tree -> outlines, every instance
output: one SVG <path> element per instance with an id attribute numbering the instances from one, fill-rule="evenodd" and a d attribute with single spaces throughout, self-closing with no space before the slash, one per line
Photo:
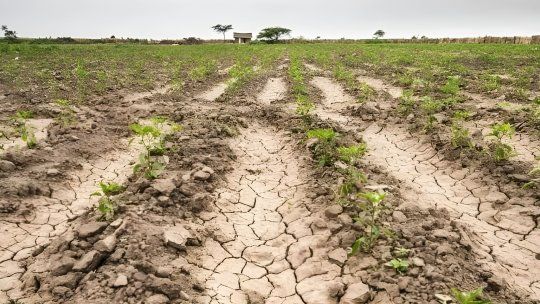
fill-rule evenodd
<path id="1" fill-rule="evenodd" d="M 232 25 L 224 25 L 218 24 L 212 27 L 216 32 L 224 34 L 223 35 L 223 39 L 225 43 L 225 36 L 226 32 L 232 29 L 233 29 Z"/>
<path id="2" fill-rule="evenodd" d="M 261 31 L 257 36 L 258 39 L 264 39 L 272 42 L 276 42 L 284 35 L 289 35 L 291 31 L 290 29 L 279 27 L 269 27 L 271 28 L 266 28 L 262 30 Z"/>
<path id="3" fill-rule="evenodd" d="M 5 25 L 2 25 L 1 28 L 2 31 L 4 31 L 4 36 L 8 41 L 12 41 L 17 39 L 16 32 L 8 29 L 9 28 Z"/>
<path id="4" fill-rule="evenodd" d="M 385 34 L 386 33 L 382 30 L 378 30 L 373 34 L 375 39 L 377 39 L 382 38 Z"/>

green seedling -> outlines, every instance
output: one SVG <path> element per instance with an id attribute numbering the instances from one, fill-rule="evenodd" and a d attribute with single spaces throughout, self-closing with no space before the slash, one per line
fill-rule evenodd
<path id="1" fill-rule="evenodd" d="M 524 185 L 523 184 L 523 188 L 528 189 L 532 188 L 536 188 L 540 187 L 540 161 L 528 174 L 532 179 Z"/>
<path id="2" fill-rule="evenodd" d="M 100 189 L 90 195 L 92 196 L 100 196 L 99 203 L 97 209 L 101 214 L 101 219 L 107 221 L 112 219 L 117 209 L 117 205 L 115 201 L 111 197 L 115 195 L 119 194 L 124 191 L 124 187 L 117 183 L 113 182 L 107 183 L 102 181 L 98 185 Z"/>
<path id="3" fill-rule="evenodd" d="M 453 122 L 452 126 L 451 127 L 451 145 L 455 148 L 471 148 L 473 145 L 473 143 L 469 133 L 469 130 L 464 127 L 461 123 L 457 122 Z"/>
<path id="4" fill-rule="evenodd" d="M 318 141 L 313 151 L 318 160 L 319 165 L 324 166 L 330 165 L 333 161 L 335 157 L 335 150 L 337 133 L 332 129 L 314 129 L 307 132 L 307 138 L 309 139 L 316 138 Z"/>
<path id="5" fill-rule="evenodd" d="M 23 110 L 19 111 L 11 118 L 16 126 L 17 131 L 21 137 L 21 138 L 26 144 L 29 149 L 33 149 L 37 146 L 37 142 L 34 129 L 28 124 L 28 120 L 33 117 L 33 113 L 30 111 L 26 111 Z"/>
<path id="6" fill-rule="evenodd" d="M 411 251 L 411 249 L 406 248 L 402 247 L 398 247 L 400 248 L 395 249 L 394 254 L 398 257 L 403 258 L 408 257 Z"/>
<path id="7" fill-rule="evenodd" d="M 451 95 L 456 95 L 459 93 L 460 87 L 460 78 L 457 76 L 449 76 L 445 85 L 441 88 L 441 92 Z"/>
<path id="8" fill-rule="evenodd" d="M 407 115 L 411 114 L 413 110 L 416 103 L 416 99 L 415 101 L 413 94 L 413 91 L 409 90 L 405 90 L 400 98 L 400 100 L 398 108 L 399 113 L 403 115 Z"/>
<path id="9" fill-rule="evenodd" d="M 55 103 L 59 108 L 60 106 L 61 111 L 56 118 L 57 122 L 61 124 L 61 125 L 65 127 L 71 125 L 76 122 L 77 118 L 75 113 L 76 113 L 71 104 L 69 100 L 61 99 L 59 99 L 55 101 Z"/>
<path id="10" fill-rule="evenodd" d="M 349 255 L 355 255 L 358 251 L 369 252 L 373 247 L 373 246 L 380 236 L 382 228 L 381 227 L 382 225 L 380 217 L 382 213 L 387 207 L 382 203 L 386 196 L 386 193 L 382 192 L 365 192 L 358 195 L 361 201 L 357 203 L 357 207 L 362 211 L 355 219 L 355 221 L 365 226 L 366 230 L 366 234 L 355 241 L 351 247 Z"/>
<path id="11" fill-rule="evenodd" d="M 154 156 L 162 156 L 166 150 L 166 143 L 170 134 L 178 131 L 182 128 L 177 124 L 169 123 L 168 120 L 162 117 L 154 117 L 150 120 L 152 124 L 146 125 L 137 123 L 130 125 L 130 129 L 134 132 L 138 139 L 138 142 L 144 147 L 144 151 L 139 156 L 139 162 L 134 167 L 134 173 L 141 173 L 148 179 L 155 179 L 161 174 L 167 164 Z M 165 129 L 170 126 L 170 130 Z"/>
<path id="12" fill-rule="evenodd" d="M 511 138 L 515 132 L 514 127 L 508 123 L 503 123 L 499 124 L 494 124 L 491 128 L 491 132 L 487 136 L 492 138 L 490 146 L 490 153 L 493 159 L 497 162 L 505 161 L 516 155 L 516 154 L 512 146 L 503 142 L 503 138 Z"/>
<path id="13" fill-rule="evenodd" d="M 401 274 L 405 273 L 408 269 L 409 265 L 409 262 L 400 258 L 395 258 L 397 259 L 393 259 L 386 264 L 386 265 L 391 267 L 395 270 L 400 274 Z"/>
<path id="14" fill-rule="evenodd" d="M 500 89 L 501 85 L 501 77 L 497 75 L 484 75 L 486 76 L 482 77 L 483 81 L 482 86 L 485 91 L 490 92 Z"/>
<path id="15" fill-rule="evenodd" d="M 367 145 L 366 143 L 363 143 L 359 144 L 347 147 L 342 146 L 337 148 L 337 152 L 340 159 L 350 165 L 354 165 L 357 161 L 359 159 L 363 156 L 364 156 L 367 151 Z"/>
<path id="16" fill-rule="evenodd" d="M 484 300 L 482 296 L 483 292 L 483 289 L 481 288 L 468 292 L 463 292 L 457 289 L 453 288 L 451 290 L 453 296 L 459 304 L 491 304 L 491 301 L 485 299 Z"/>
<path id="17" fill-rule="evenodd" d="M 436 119 L 434 115 L 435 114 L 441 110 L 442 106 L 443 106 L 441 102 L 433 100 L 430 96 L 426 96 L 421 99 L 421 108 L 423 112 L 426 117 L 426 121 L 424 127 L 424 129 L 428 131 L 433 129 Z"/>

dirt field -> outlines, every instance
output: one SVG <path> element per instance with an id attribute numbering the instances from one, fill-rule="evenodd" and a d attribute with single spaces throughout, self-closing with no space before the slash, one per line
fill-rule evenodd
<path id="1" fill-rule="evenodd" d="M 322 44 L 310 45 L 211 45 L 189 46 L 0 44 L 0 303 L 270 303 L 274 304 L 379 303 L 540 303 L 540 50 L 534 45 L 464 45 Z"/>

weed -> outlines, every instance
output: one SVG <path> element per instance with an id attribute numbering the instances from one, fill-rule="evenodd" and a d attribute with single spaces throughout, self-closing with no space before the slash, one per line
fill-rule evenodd
<path id="1" fill-rule="evenodd" d="M 487 135 L 493 139 L 489 146 L 491 157 L 497 162 L 505 161 L 516 155 L 516 154 L 512 146 L 503 142 L 503 139 L 507 137 L 511 138 L 515 132 L 515 129 L 508 123 L 503 123 L 499 124 L 494 124 L 491 128 L 491 132 Z"/>
<path id="2" fill-rule="evenodd" d="M 37 145 L 37 141 L 35 136 L 35 132 L 32 126 L 28 125 L 28 120 L 33 117 L 33 113 L 31 111 L 21 110 L 16 113 L 11 119 L 15 125 L 18 132 L 22 139 L 26 144 L 29 149 L 34 149 Z"/>
<path id="3" fill-rule="evenodd" d="M 453 288 L 451 290 L 454 297 L 459 304 L 491 304 L 491 301 L 483 299 L 482 295 L 483 291 L 482 287 L 469 292 L 463 292 L 457 289 Z"/>
<path id="4" fill-rule="evenodd" d="M 424 129 L 428 131 L 433 129 L 436 119 L 435 114 L 439 112 L 440 111 L 442 107 L 442 103 L 438 101 L 433 100 L 430 96 L 425 96 L 421 98 L 421 105 L 420 105 L 423 112 L 426 117 L 426 121 L 424 127 Z"/>
<path id="5" fill-rule="evenodd" d="M 415 100 L 413 95 L 413 91 L 409 90 L 405 90 L 400 98 L 399 107 L 398 105 L 398 110 L 402 115 L 406 115 L 411 114 L 416 104 L 416 100 Z"/>
<path id="6" fill-rule="evenodd" d="M 540 187 L 540 162 L 528 173 L 528 174 L 532 179 L 524 185 L 523 184 L 523 188 L 527 189 Z M 540 160 L 540 158 L 538 158 L 539 160 Z"/>
<path id="7" fill-rule="evenodd" d="M 97 209 L 101 214 L 101 219 L 107 221 L 112 219 L 117 209 L 117 205 L 115 201 L 111 197 L 115 195 L 119 194 L 124 191 L 124 187 L 118 183 L 112 182 L 108 183 L 101 181 L 98 185 L 100 190 L 95 192 L 90 195 L 93 196 L 100 196 L 99 203 Z"/>
<path id="8" fill-rule="evenodd" d="M 59 108 L 60 106 L 61 111 L 56 118 L 57 122 L 63 126 L 64 127 L 71 125 L 76 122 L 77 118 L 75 113 L 76 113 L 71 104 L 69 100 L 61 99 L 59 99 L 55 101 L 55 103 Z"/>
<path id="9" fill-rule="evenodd" d="M 497 75 L 486 75 L 482 77 L 483 83 L 482 81 L 482 86 L 485 91 L 490 92 L 500 89 L 501 85 L 501 77 Z"/>
<path id="10" fill-rule="evenodd" d="M 396 256 L 401 258 L 408 257 L 411 251 L 412 250 L 404 247 L 400 247 L 396 249 L 395 250 L 394 252 Z"/>
<path id="11" fill-rule="evenodd" d="M 318 140 L 313 151 L 318 160 L 319 165 L 324 166 L 330 165 L 333 161 L 335 157 L 335 148 L 336 144 L 335 141 L 338 134 L 332 129 L 314 129 L 308 131 L 306 135 L 308 139 L 314 138 Z"/>
<path id="12" fill-rule="evenodd" d="M 400 258 L 395 258 L 397 259 L 393 259 L 386 264 L 388 266 L 392 267 L 397 272 L 401 274 L 405 273 L 408 269 L 409 265 L 409 262 Z"/>
<path id="13" fill-rule="evenodd" d="M 387 207 L 382 203 L 386 196 L 386 193 L 374 192 L 365 192 L 358 195 L 361 201 L 355 204 L 361 211 L 358 217 L 354 218 L 356 222 L 363 224 L 366 228 L 367 233 L 355 241 L 352 246 L 349 255 L 353 255 L 360 251 L 369 252 L 380 236 L 382 228 L 381 227 L 381 221 L 380 217 L 382 213 Z"/>
<path id="14" fill-rule="evenodd" d="M 176 124 L 170 123 L 164 117 L 154 117 L 150 119 L 151 124 L 148 125 L 135 123 L 129 126 L 138 138 L 138 142 L 144 147 L 144 151 L 139 156 L 139 162 L 134 167 L 134 173 L 141 173 L 148 179 L 154 179 L 158 177 L 164 169 L 166 165 L 165 162 L 155 157 L 163 155 L 166 149 L 166 142 L 170 134 L 180 130 L 180 126 Z"/>
<path id="15" fill-rule="evenodd" d="M 340 159 L 345 162 L 351 165 L 354 165 L 358 159 L 362 157 L 367 151 L 367 145 L 366 143 L 362 143 L 360 144 L 354 145 L 347 147 L 343 146 L 337 148 L 337 152 Z"/>
<path id="16" fill-rule="evenodd" d="M 449 76 L 445 85 L 441 88 L 441 92 L 451 95 L 456 95 L 459 93 L 460 87 L 460 80 L 459 76 Z"/>

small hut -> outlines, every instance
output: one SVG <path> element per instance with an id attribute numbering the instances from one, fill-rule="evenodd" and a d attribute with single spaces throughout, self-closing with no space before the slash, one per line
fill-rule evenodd
<path id="1" fill-rule="evenodd" d="M 239 44 L 243 44 L 251 42 L 252 38 L 252 33 L 238 33 L 234 32 L 233 35 L 235 43 Z"/>

